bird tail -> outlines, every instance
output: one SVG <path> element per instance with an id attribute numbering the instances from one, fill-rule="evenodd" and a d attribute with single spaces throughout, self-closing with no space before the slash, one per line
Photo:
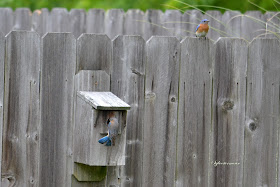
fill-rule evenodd
<path id="1" fill-rule="evenodd" d="M 99 143 L 104 144 L 106 142 L 107 142 L 106 146 L 109 142 L 111 142 L 110 138 L 107 136 L 104 137 L 98 140 Z"/>

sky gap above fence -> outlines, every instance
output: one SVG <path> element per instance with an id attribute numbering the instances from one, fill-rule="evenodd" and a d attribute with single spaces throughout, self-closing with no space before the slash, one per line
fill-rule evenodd
<path id="1" fill-rule="evenodd" d="M 210 20 L 210 29 L 208 37 L 214 41 L 221 37 L 241 37 L 250 42 L 255 37 L 277 37 L 274 32 L 280 32 L 280 14 L 275 16 L 276 12 L 267 12 L 263 14 L 259 11 L 247 11 L 244 15 L 237 11 L 225 11 L 223 15 L 220 11 L 212 10 L 208 11 L 204 14 L 197 10 L 188 10 L 182 13 L 178 10 L 167 10 L 163 12 L 160 10 L 147 10 L 146 12 L 136 9 L 132 9 L 125 12 L 121 9 L 113 9 L 106 11 L 102 9 L 91 9 L 87 11 L 80 9 L 73 9 L 69 11 L 65 8 L 54 8 L 50 11 L 45 8 L 32 12 L 27 8 L 19 8 L 14 11 L 10 8 L 0 8 L 0 31 L 5 35 L 12 30 L 21 30 L 36 31 L 41 36 L 48 32 L 72 32 L 77 39 L 83 33 L 98 33 L 107 34 L 111 40 L 118 35 L 140 35 L 147 41 L 152 35 L 167 36 L 175 36 L 180 40 L 187 36 L 194 36 L 195 29 L 201 19 L 206 18 Z"/>

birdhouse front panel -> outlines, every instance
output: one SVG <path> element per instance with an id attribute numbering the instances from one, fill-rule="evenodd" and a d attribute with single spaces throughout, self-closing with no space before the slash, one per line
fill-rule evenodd
<path id="1" fill-rule="evenodd" d="M 92 166 L 114 166 L 125 165 L 125 156 L 126 134 L 126 123 L 127 111 L 119 105 L 115 107 L 116 111 L 113 106 L 105 108 L 105 105 L 97 107 L 97 106 L 92 104 L 92 102 L 96 104 L 98 99 L 100 99 L 97 95 L 101 95 L 105 102 L 107 97 L 112 95 L 107 93 L 102 95 L 103 92 L 78 92 L 76 101 L 75 118 L 75 125 L 74 130 L 75 134 L 74 141 L 74 161 L 80 163 Z M 125 103 L 127 108 L 130 106 Z M 94 96 L 89 98 L 89 95 Z M 92 93 L 98 93 L 96 94 L 90 94 Z"/>

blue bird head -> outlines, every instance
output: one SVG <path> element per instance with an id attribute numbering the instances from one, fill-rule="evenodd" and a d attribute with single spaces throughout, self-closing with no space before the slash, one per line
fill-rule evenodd
<path id="1" fill-rule="evenodd" d="M 204 24 L 209 24 L 207 23 L 211 21 L 208 21 L 210 20 L 204 19 L 199 23 Z"/>

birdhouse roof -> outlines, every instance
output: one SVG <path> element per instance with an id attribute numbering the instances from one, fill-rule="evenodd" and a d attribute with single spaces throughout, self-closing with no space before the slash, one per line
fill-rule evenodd
<path id="1" fill-rule="evenodd" d="M 76 95 L 89 104 L 94 108 L 97 110 L 128 110 L 130 109 L 130 105 L 129 105 L 122 100 L 111 92 L 94 92 L 78 91 Z"/>

